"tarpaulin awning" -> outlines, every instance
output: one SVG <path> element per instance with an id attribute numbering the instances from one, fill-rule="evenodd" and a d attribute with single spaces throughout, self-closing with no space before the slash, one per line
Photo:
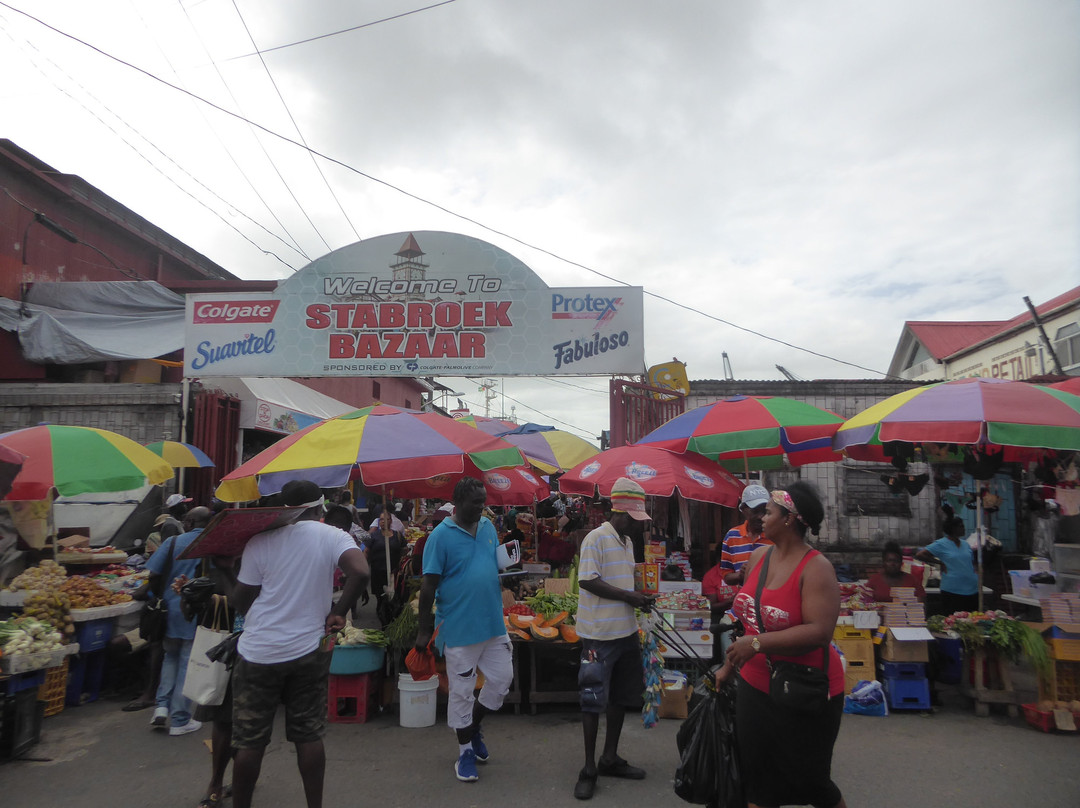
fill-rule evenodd
<path id="1" fill-rule="evenodd" d="M 43 364 L 81 364 L 111 360 L 128 360 L 156 358 L 184 349 L 184 297 L 152 281 L 76 282 L 35 283 L 29 289 L 23 302 L 0 297 L 0 329 L 16 333 L 26 360 Z"/>
<path id="2" fill-rule="evenodd" d="M 221 390 L 241 401 L 239 427 L 247 429 L 251 428 L 286 434 L 290 434 L 316 422 L 353 411 L 357 408 L 286 378 L 227 377 L 214 379 L 207 387 Z"/>

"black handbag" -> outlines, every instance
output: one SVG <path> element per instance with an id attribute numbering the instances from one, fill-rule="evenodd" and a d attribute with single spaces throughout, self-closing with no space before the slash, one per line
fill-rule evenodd
<path id="1" fill-rule="evenodd" d="M 774 661 L 766 654 L 766 661 L 770 672 L 769 687 L 770 696 L 776 705 L 795 711 L 809 713 L 818 712 L 829 700 L 829 685 L 828 670 L 830 654 L 828 644 L 823 649 L 823 667 L 819 668 L 787 660 Z M 767 575 L 771 554 L 774 548 L 770 547 L 766 554 L 760 571 L 755 599 L 755 607 L 759 632 L 763 635 L 766 631 L 760 608 L 761 596 Z"/>
<path id="2" fill-rule="evenodd" d="M 164 639 L 167 627 L 168 605 L 163 596 L 149 599 L 140 615 L 139 626 L 139 635 L 141 639 L 149 643 L 159 642 Z M 175 541 L 168 549 L 166 564 L 162 576 L 163 586 L 168 587 L 171 583 L 169 575 L 171 571 Z"/>

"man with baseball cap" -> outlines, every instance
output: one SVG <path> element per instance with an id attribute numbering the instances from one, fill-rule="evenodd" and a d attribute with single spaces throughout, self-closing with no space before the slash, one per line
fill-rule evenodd
<path id="1" fill-rule="evenodd" d="M 645 606 L 648 601 L 646 594 L 634 590 L 634 552 L 628 532 L 650 518 L 645 509 L 645 492 L 638 483 L 622 476 L 612 487 L 608 520 L 585 536 L 580 547 L 579 584 L 579 602 L 575 627 L 582 640 L 582 654 L 579 678 L 580 699 L 583 718 L 585 761 L 574 789 L 574 797 L 584 800 L 593 797 L 598 775 L 632 779 L 645 779 L 645 771 L 630 765 L 617 755 L 618 745 L 626 709 L 639 707 L 643 688 L 643 667 L 634 609 Z M 603 750 L 598 760 L 595 753 L 601 712 L 606 715 L 607 729 Z"/>
<path id="2" fill-rule="evenodd" d="M 185 531 L 184 522 L 188 507 L 193 500 L 177 493 L 169 496 L 165 501 L 165 509 L 164 520 L 159 517 L 160 523 L 156 522 L 154 526 L 158 527 L 161 541 L 165 541 L 170 537 L 179 535 Z"/>

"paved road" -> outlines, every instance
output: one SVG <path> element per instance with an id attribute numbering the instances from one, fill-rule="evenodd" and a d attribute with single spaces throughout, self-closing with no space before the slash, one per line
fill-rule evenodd
<path id="1" fill-rule="evenodd" d="M 945 693 L 945 706 L 935 714 L 895 714 L 887 718 L 845 716 L 835 753 L 834 776 L 852 808 L 989 807 L 1076 808 L 1080 803 L 1080 736 L 1045 735 L 1001 714 L 978 719 L 960 696 Z M 549 808 L 579 804 L 572 797 L 573 782 L 581 763 L 580 721 L 574 711 L 551 708 L 538 716 L 503 714 L 490 717 L 485 735 L 493 756 L 476 784 L 461 784 L 452 777 L 455 742 L 444 724 L 424 729 L 402 729 L 392 711 L 362 725 L 331 724 L 327 742 L 326 806 L 371 806 L 379 808 L 464 808 L 511 805 L 517 808 Z M 122 713 L 120 701 L 102 700 L 46 719 L 42 742 L 29 753 L 39 760 L 0 764 L 0 807 L 39 808 L 46 806 L 113 806 L 159 808 L 194 808 L 209 772 L 208 728 L 174 739 L 148 728 L 149 712 Z M 592 804 L 630 808 L 685 805 L 671 791 L 670 778 L 676 766 L 675 721 L 666 720 L 650 731 L 628 717 L 622 750 L 627 758 L 649 770 L 643 783 L 602 779 Z M 255 796 L 258 806 L 303 806 L 302 791 L 291 746 L 284 742 L 280 715 Z"/>

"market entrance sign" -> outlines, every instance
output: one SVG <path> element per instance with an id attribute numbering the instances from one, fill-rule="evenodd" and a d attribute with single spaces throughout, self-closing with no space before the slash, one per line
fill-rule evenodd
<path id="1" fill-rule="evenodd" d="M 644 365 L 642 287 L 588 287 L 552 288 L 522 262 L 496 246 L 468 236 L 434 231 L 382 235 L 329 253 L 296 272 L 270 293 L 188 295 L 186 305 L 185 372 L 187 376 L 257 376 L 600 375 L 640 373 Z"/>

